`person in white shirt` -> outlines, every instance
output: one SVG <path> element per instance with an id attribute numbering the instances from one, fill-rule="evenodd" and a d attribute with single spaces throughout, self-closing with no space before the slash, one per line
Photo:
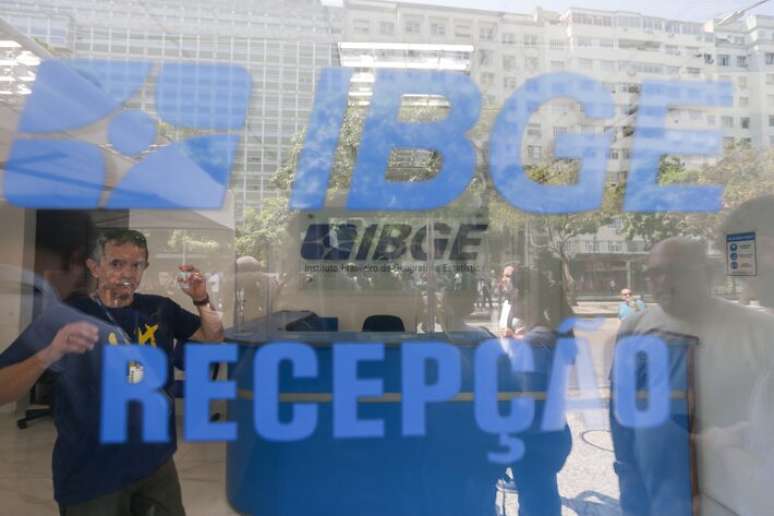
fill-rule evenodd
<path id="1" fill-rule="evenodd" d="M 752 465 L 743 461 L 729 460 L 727 441 L 738 439 L 750 418 L 749 405 L 761 388 L 759 383 L 771 370 L 771 339 L 774 334 L 774 317 L 713 296 L 710 290 L 711 269 L 707 259 L 705 242 L 673 237 L 657 244 L 650 253 L 646 272 L 651 290 L 657 304 L 648 310 L 634 314 L 622 322 L 619 335 L 669 332 L 699 338 L 695 355 L 695 373 L 694 388 L 696 397 L 695 420 L 698 490 L 698 501 L 702 516 L 760 515 L 750 509 L 758 503 L 749 499 L 753 495 L 745 482 Z M 624 514 L 659 515 L 667 508 L 663 504 L 670 487 L 665 479 L 656 477 L 644 464 L 652 464 L 653 455 L 667 456 L 670 452 L 668 444 L 646 440 L 647 432 L 640 429 L 626 429 L 613 422 L 616 464 L 621 490 L 621 503 Z M 690 507 L 683 507 L 684 511 L 667 513 L 690 515 Z"/>

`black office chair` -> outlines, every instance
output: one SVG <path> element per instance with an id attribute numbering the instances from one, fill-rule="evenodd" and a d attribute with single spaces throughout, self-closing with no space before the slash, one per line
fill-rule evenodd
<path id="1" fill-rule="evenodd" d="M 405 332 L 405 327 L 400 317 L 392 315 L 380 314 L 368 316 L 364 321 L 362 331 L 367 332 Z"/>
<path id="2" fill-rule="evenodd" d="M 176 345 L 173 355 L 173 363 L 174 367 L 182 371 L 185 371 L 184 360 L 184 347 L 187 345 L 197 345 L 195 344 Z M 183 399 L 185 390 L 184 387 L 184 380 L 175 380 L 172 389 L 172 395 L 177 399 Z M 218 376 L 220 368 L 220 363 L 213 363 L 210 368 L 210 380 L 216 380 Z M 211 422 L 217 421 L 221 419 L 221 415 L 219 412 L 215 412 L 210 417 Z"/>
<path id="3" fill-rule="evenodd" d="M 30 405 L 41 405 L 41 408 L 31 408 L 26 410 L 23 418 L 17 420 L 17 427 L 20 429 L 26 429 L 30 422 L 44 418 L 53 416 L 53 409 L 55 401 L 55 385 L 56 379 L 53 373 L 46 371 L 41 376 L 30 391 Z"/>

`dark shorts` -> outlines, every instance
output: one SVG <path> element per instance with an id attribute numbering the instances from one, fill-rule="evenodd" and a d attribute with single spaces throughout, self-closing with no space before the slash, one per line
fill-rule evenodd
<path id="1" fill-rule="evenodd" d="M 185 516 L 185 511 L 182 504 L 181 489 L 174 461 L 170 460 L 147 478 L 133 483 L 119 491 L 105 495 L 89 501 L 67 506 L 60 506 L 60 516 Z"/>

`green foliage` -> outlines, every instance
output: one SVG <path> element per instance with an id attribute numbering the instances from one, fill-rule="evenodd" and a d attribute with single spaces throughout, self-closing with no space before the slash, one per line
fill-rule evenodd
<path id="1" fill-rule="evenodd" d="M 221 243 L 200 232 L 189 230 L 173 230 L 167 243 L 167 247 L 171 250 L 180 252 L 184 250 L 189 253 L 202 254 L 215 256 L 223 251 Z"/>
<path id="2" fill-rule="evenodd" d="M 283 197 L 264 198 L 263 204 L 260 210 L 249 208 L 245 210 L 243 221 L 236 229 L 235 247 L 238 256 L 251 256 L 256 258 L 265 266 L 267 265 L 272 251 L 276 250 L 277 246 L 288 238 L 288 230 L 289 212 L 287 206 L 287 199 Z"/>
<path id="3" fill-rule="evenodd" d="M 685 213 L 665 212 L 656 212 L 652 213 L 623 213 L 623 232 L 626 239 L 631 240 L 638 238 L 644 239 L 646 249 L 650 249 L 654 244 L 668 237 L 679 235 L 687 236 L 694 234 L 688 222 L 688 217 Z M 697 171 L 687 171 L 680 160 L 674 157 L 665 157 L 660 160 L 659 173 L 660 184 L 695 183 L 699 180 Z"/>
<path id="4" fill-rule="evenodd" d="M 624 233 L 627 239 L 643 238 L 648 249 L 660 240 L 674 236 L 694 236 L 714 240 L 717 236 L 717 228 L 728 212 L 743 202 L 758 196 L 774 192 L 774 149 L 755 149 L 747 145 L 728 146 L 723 155 L 716 163 L 693 170 L 687 168 L 678 158 L 666 157 L 661 160 L 659 178 L 661 184 L 708 184 L 722 185 L 724 189 L 722 210 L 717 213 L 684 213 L 668 212 L 646 213 L 628 213 L 624 215 Z"/>

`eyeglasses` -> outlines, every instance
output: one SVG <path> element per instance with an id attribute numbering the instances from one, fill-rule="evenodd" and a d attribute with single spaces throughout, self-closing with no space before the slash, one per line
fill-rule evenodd
<path id="1" fill-rule="evenodd" d="M 126 260 L 118 259 L 112 259 L 108 264 L 111 270 L 117 272 L 122 271 L 127 268 L 130 268 L 134 272 L 140 272 L 145 270 L 149 266 L 148 262 L 144 261 L 130 262 Z"/>

